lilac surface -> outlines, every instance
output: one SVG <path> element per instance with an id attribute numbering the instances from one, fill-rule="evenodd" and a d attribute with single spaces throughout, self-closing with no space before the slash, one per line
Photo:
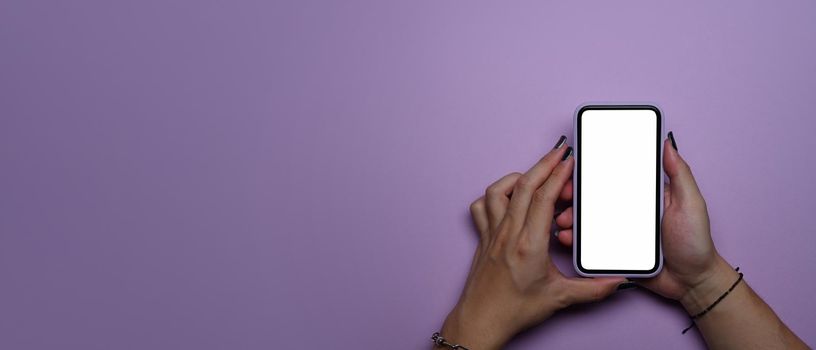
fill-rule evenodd
<path id="1" fill-rule="evenodd" d="M 303 348 L 423 348 L 457 298 L 475 245 L 466 208 L 485 186 L 507 172 L 523 170 L 571 129 L 571 111 L 583 101 L 652 101 L 661 105 L 682 153 L 691 164 L 710 208 L 715 242 L 723 255 L 746 273 L 747 280 L 807 343 L 816 344 L 813 218 L 816 74 L 816 4 L 810 1 L 739 2 L 677 1 L 506 2 L 380 1 L 16 1 L 0 3 L 0 349 L 288 349 Z M 697 334 L 679 335 L 687 320 L 678 306 L 639 290 L 623 291 L 601 304 L 567 310 L 513 342 L 509 348 L 700 348 L 703 344 Z M 556 250 L 557 263 L 569 268 L 569 251 Z"/>

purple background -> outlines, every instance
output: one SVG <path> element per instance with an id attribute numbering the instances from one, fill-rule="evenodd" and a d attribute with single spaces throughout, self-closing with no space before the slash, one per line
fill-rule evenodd
<path id="1" fill-rule="evenodd" d="M 545 2 L 357 1 L 27 1 L 0 1 L 0 349 L 273 349 L 316 348 L 424 348 L 459 295 L 475 243 L 466 207 L 491 182 L 507 172 L 524 170 L 562 135 L 571 133 L 571 112 L 583 101 L 653 101 L 661 105 L 709 204 L 715 242 L 724 257 L 744 270 L 748 281 L 807 343 L 816 344 L 813 218 L 816 74 L 816 4 L 811 1 L 736 2 L 642 1 Z M 697 333 L 679 335 L 687 320 L 679 307 L 641 290 L 627 290 L 600 304 L 568 310 L 517 339 L 510 348 L 697 348 L 703 345 Z M 557 261 L 566 267 L 569 251 L 556 249 Z"/>

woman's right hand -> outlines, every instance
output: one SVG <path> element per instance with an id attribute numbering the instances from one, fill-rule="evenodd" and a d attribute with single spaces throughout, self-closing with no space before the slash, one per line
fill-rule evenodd
<path id="1" fill-rule="evenodd" d="M 673 134 L 669 132 L 669 139 L 664 142 L 663 164 L 670 181 L 664 193 L 664 210 L 662 224 L 663 269 L 656 277 L 636 281 L 637 283 L 665 297 L 678 300 L 690 315 L 696 315 L 705 310 L 711 311 L 694 321 L 710 349 L 808 349 L 807 345 L 792 332 L 773 311 L 748 285 L 747 281 L 737 282 L 740 276 L 718 253 L 713 244 L 706 205 L 688 165 L 677 151 Z M 570 207 L 556 218 L 556 224 L 563 229 L 558 235 L 559 242 L 568 245 L 572 245 L 572 211 Z M 561 196 L 566 200 L 572 185 L 568 182 Z"/>
<path id="2" fill-rule="evenodd" d="M 670 183 L 666 185 L 664 193 L 664 212 L 662 226 L 664 265 L 662 271 L 654 278 L 636 281 L 641 285 L 665 297 L 680 301 L 690 313 L 695 313 L 706 307 L 700 304 L 710 303 L 737 278 L 737 274 L 717 252 L 711 238 L 709 220 L 705 201 L 698 188 L 690 168 L 680 155 L 674 145 L 673 136 L 670 132 L 670 139 L 665 140 L 663 158 L 664 170 L 669 177 Z M 572 208 L 568 208 L 556 218 L 556 223 L 561 229 L 557 237 L 561 243 L 570 246 L 572 242 Z M 562 193 L 562 197 L 570 196 L 572 186 L 568 183 L 568 192 Z"/>
<path id="3" fill-rule="evenodd" d="M 665 186 L 664 197 L 664 209 L 662 225 L 662 243 L 664 259 L 663 269 L 656 277 L 640 281 L 641 285 L 665 297 L 679 301 L 692 314 L 699 312 L 713 301 L 737 279 L 737 274 L 733 269 L 718 253 L 711 238 L 709 218 L 705 201 L 699 189 L 689 166 L 679 154 L 671 132 L 668 139 L 664 141 L 663 165 L 670 182 Z"/>

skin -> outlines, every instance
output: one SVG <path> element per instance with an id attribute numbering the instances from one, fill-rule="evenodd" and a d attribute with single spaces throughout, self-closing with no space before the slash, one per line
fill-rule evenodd
<path id="1" fill-rule="evenodd" d="M 562 147 L 551 151 L 524 174 L 514 173 L 505 176 L 488 187 L 484 195 L 471 205 L 471 213 L 480 237 L 466 284 L 458 302 L 444 322 L 440 334 L 453 343 L 459 343 L 471 349 L 500 349 L 517 333 L 540 323 L 559 310 L 573 304 L 600 301 L 615 292 L 617 286 L 627 280 L 618 277 L 600 278 L 566 278 L 553 264 L 549 254 L 550 230 L 557 200 L 572 201 L 572 187 L 570 178 L 574 161 L 572 157 L 562 160 L 567 150 Z M 655 278 L 636 281 L 642 286 L 664 297 L 678 301 L 690 315 L 697 314 L 711 304 L 737 280 L 738 274 L 718 253 L 712 241 L 706 205 L 688 165 L 667 140 L 664 149 L 664 168 L 671 181 L 664 194 L 663 240 L 664 268 Z M 710 349 L 804 349 L 808 348 L 775 314 L 743 279 L 725 299 L 695 323 Z M 560 230 L 556 237 L 560 243 L 570 247 L 572 243 L 572 208 L 567 208 L 554 219 Z"/>

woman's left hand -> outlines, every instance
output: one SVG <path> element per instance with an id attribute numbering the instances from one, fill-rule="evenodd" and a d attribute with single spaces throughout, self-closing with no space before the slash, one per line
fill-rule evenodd
<path id="1" fill-rule="evenodd" d="M 550 231 L 556 203 L 571 175 L 574 163 L 571 147 L 556 147 L 524 174 L 515 173 L 507 175 L 488 187 L 484 197 L 478 199 L 470 207 L 473 219 L 480 235 L 480 239 L 465 287 L 458 303 L 448 316 L 440 334 L 450 341 L 474 349 L 498 349 L 517 333 L 544 320 L 560 309 L 573 304 L 600 300 L 611 294 L 625 278 L 567 278 L 553 264 L 549 254 Z"/>

